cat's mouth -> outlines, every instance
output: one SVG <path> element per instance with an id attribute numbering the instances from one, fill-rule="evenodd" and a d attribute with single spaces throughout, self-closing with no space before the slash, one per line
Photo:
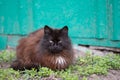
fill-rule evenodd
<path id="1" fill-rule="evenodd" d="M 53 49 L 48 50 L 52 53 L 56 54 L 62 52 L 62 49 L 53 48 Z"/>
<path id="2" fill-rule="evenodd" d="M 50 50 L 50 52 L 56 54 L 62 52 L 62 50 Z"/>

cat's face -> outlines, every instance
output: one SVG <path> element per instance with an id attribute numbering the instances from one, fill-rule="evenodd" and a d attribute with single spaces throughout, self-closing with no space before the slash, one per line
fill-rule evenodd
<path id="1" fill-rule="evenodd" d="M 69 27 L 65 26 L 61 29 L 53 29 L 47 26 L 45 26 L 44 29 L 44 36 L 42 42 L 42 47 L 43 47 L 47 50 L 52 53 L 58 53 L 68 48 L 69 46 L 70 44 L 71 46 L 70 38 L 69 40 L 68 33 L 68 28 Z"/>

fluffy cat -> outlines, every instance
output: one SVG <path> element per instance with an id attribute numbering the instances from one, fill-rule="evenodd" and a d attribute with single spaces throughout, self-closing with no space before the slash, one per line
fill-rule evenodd
<path id="1" fill-rule="evenodd" d="M 70 65 L 73 63 L 74 57 L 74 53 L 72 47 L 72 45 L 70 39 L 68 35 L 68 28 L 69 27 L 65 26 L 61 29 L 53 29 L 46 25 L 45 24 L 44 28 L 38 30 L 28 35 L 28 37 L 24 38 L 22 38 L 19 42 L 19 44 L 16 49 L 16 55 L 17 59 L 11 64 L 11 67 L 16 70 L 21 70 L 35 68 L 39 68 L 40 66 L 45 67 L 47 67 L 53 70 L 58 70 L 65 69 Z"/>

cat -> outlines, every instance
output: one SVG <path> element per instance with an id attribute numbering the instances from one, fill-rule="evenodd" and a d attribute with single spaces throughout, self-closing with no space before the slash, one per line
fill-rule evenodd
<path id="1" fill-rule="evenodd" d="M 28 37 L 24 38 L 22 38 L 19 42 L 19 44 L 16 49 L 16 57 L 17 59 L 11 64 L 11 68 L 13 68 L 15 70 L 22 70 L 35 68 L 38 69 L 40 67 L 47 67 L 53 70 L 63 70 L 67 68 L 73 63 L 74 59 L 74 52 L 72 46 L 71 41 L 68 35 L 68 27 L 66 26 L 60 29 L 54 29 L 46 25 L 45 24 L 44 28 L 40 29 L 29 34 Z"/>

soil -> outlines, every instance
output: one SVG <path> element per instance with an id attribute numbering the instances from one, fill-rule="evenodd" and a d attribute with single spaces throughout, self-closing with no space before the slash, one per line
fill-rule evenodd
<path id="1" fill-rule="evenodd" d="M 0 68 L 5 69 L 10 67 L 10 63 L 0 63 Z"/>
<path id="2" fill-rule="evenodd" d="M 88 79 L 89 80 L 120 80 L 120 70 L 109 70 L 108 74 L 106 75 L 98 75 L 94 74 L 89 76 Z"/>

